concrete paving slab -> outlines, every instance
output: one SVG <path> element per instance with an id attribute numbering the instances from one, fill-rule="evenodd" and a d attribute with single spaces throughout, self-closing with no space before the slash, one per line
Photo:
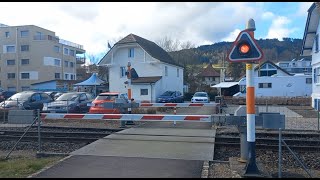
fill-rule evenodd
<path id="1" fill-rule="evenodd" d="M 200 178 L 203 164 L 203 161 L 191 160 L 176 160 L 168 159 L 146 158 L 139 158 L 117 157 L 85 156 L 71 156 L 71 157 L 46 170 L 41 172 L 31 178 Z"/>
<path id="2" fill-rule="evenodd" d="M 94 142 L 71 153 L 71 155 L 83 155 L 106 156 L 111 156 L 134 157 L 156 158 L 173 159 L 196 160 L 206 160 L 210 161 L 213 160 L 214 144 L 212 143 L 202 143 L 180 142 L 151 141 L 135 140 L 119 140 L 105 139 L 101 139 Z"/>
<path id="3" fill-rule="evenodd" d="M 150 141 L 157 141 L 176 142 L 181 142 L 200 143 L 214 143 L 215 141 L 215 139 L 211 137 L 186 137 L 174 136 L 156 135 L 140 135 L 122 134 L 112 134 L 105 137 L 104 138 L 104 139 L 121 140 L 131 140 Z"/>
<path id="4" fill-rule="evenodd" d="M 141 135 L 157 135 L 176 136 L 195 137 L 210 137 L 214 138 L 216 133 L 216 130 L 212 129 L 207 130 L 205 129 L 182 129 L 162 128 L 131 128 L 118 132 L 114 133 L 117 134 L 122 134 Z"/>

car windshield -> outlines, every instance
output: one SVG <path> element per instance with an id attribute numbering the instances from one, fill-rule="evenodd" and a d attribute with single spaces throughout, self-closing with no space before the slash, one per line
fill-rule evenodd
<path id="1" fill-rule="evenodd" d="M 113 95 L 109 94 L 100 94 L 102 95 L 98 95 L 95 100 L 114 100 L 119 96 L 116 94 L 111 94 Z"/>
<path id="2" fill-rule="evenodd" d="M 194 96 L 195 97 L 207 97 L 207 94 L 205 93 L 197 92 L 199 93 L 195 93 Z"/>
<path id="3" fill-rule="evenodd" d="M 161 95 L 163 96 L 170 96 L 175 92 L 170 91 L 166 91 L 166 92 Z"/>
<path id="4" fill-rule="evenodd" d="M 30 93 L 24 94 L 26 93 L 18 93 L 16 94 L 15 94 L 8 99 L 9 100 L 15 101 L 18 100 L 23 101 L 27 101 L 28 99 L 32 94 Z"/>
<path id="5" fill-rule="evenodd" d="M 79 95 L 77 94 L 69 93 L 65 93 L 67 94 L 63 94 L 56 99 L 56 101 L 75 101 L 76 99 Z"/>

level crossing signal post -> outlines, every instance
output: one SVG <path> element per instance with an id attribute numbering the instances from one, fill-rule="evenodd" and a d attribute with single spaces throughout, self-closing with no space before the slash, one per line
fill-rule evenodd
<path id="1" fill-rule="evenodd" d="M 244 176 L 249 177 L 260 177 L 261 174 L 256 164 L 255 139 L 255 95 L 253 73 L 253 62 L 261 60 L 263 57 L 263 52 L 254 39 L 255 23 L 253 19 L 249 19 L 246 26 L 246 29 L 240 32 L 237 38 L 234 42 L 232 48 L 228 54 L 227 59 L 231 62 L 246 62 L 246 101 L 247 123 L 246 121 L 247 129 L 247 133 L 248 153 L 248 158 L 245 170 Z M 244 145 L 240 147 L 245 147 Z"/>
<path id="2" fill-rule="evenodd" d="M 127 74 L 126 72 L 128 81 L 127 87 L 128 91 L 127 94 L 128 92 L 128 98 L 130 102 L 129 101 L 130 105 L 131 105 L 133 101 L 134 99 L 132 98 L 131 87 L 131 65 L 130 61 L 128 61 L 127 70 Z M 134 122 L 132 121 L 126 121 L 126 123 L 124 124 L 129 125 L 134 125 Z M 131 106 L 128 109 L 128 114 L 131 114 L 132 108 Z"/>

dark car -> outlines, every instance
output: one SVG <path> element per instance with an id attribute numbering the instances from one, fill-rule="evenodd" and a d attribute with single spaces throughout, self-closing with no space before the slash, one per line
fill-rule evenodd
<path id="1" fill-rule="evenodd" d="M 0 92 L 0 102 L 1 102 L 8 99 L 8 98 L 17 93 L 16 91 L 4 91 Z"/>
<path id="2" fill-rule="evenodd" d="M 52 99 L 56 99 L 55 96 L 57 93 L 61 93 L 57 91 L 48 91 L 44 93 L 48 94 Z"/>
<path id="3" fill-rule="evenodd" d="M 45 103 L 52 102 L 53 100 L 50 96 L 43 92 L 29 91 L 24 91 L 15 94 L 9 98 L 5 101 L 0 103 L 0 108 L 13 109 L 18 109 L 33 110 L 38 109 L 42 110 L 44 102 Z"/>
<path id="4" fill-rule="evenodd" d="M 60 96 L 54 101 L 53 102 L 44 104 L 43 112 L 63 113 L 87 113 L 91 107 L 87 105 L 87 104 L 92 102 L 94 98 L 91 94 L 84 92 L 71 92 L 67 93 L 64 93 Z"/>
<path id="5" fill-rule="evenodd" d="M 178 91 L 167 91 L 165 92 L 157 98 L 157 103 L 182 103 L 184 102 L 184 98 L 182 94 Z"/>

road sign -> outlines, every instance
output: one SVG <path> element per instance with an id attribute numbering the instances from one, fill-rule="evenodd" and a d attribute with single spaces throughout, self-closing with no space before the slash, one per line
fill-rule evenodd
<path id="1" fill-rule="evenodd" d="M 263 53 L 261 49 L 256 42 L 254 38 L 253 38 L 248 30 L 244 30 L 240 32 L 237 38 L 233 44 L 231 51 L 228 53 L 227 60 L 234 62 L 258 61 L 262 59 L 263 57 Z"/>

